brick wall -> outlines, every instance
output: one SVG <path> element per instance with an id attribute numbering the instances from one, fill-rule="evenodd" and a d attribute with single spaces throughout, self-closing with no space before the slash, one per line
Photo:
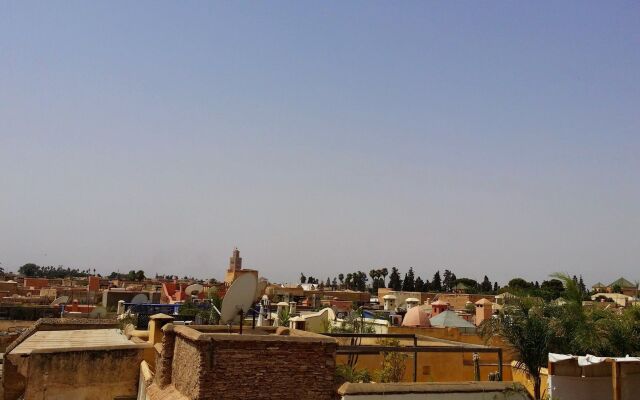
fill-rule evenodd
<path id="1" fill-rule="evenodd" d="M 191 399 L 217 399 L 226 400 L 245 399 L 326 400 L 333 399 L 335 395 L 335 359 L 336 343 L 334 339 L 305 332 L 291 331 L 291 335 L 248 334 L 202 333 L 190 328 L 165 326 L 164 330 L 163 350 L 159 356 L 156 385 L 167 388 L 169 368 L 173 387 Z M 169 351 L 174 351 L 170 368 L 164 361 Z M 173 342 L 173 350 L 165 348 Z"/>
<path id="2" fill-rule="evenodd" d="M 38 289 L 38 290 L 44 287 L 48 287 L 49 285 L 49 280 L 45 278 L 31 278 L 26 277 L 24 280 L 23 285 L 25 288 L 29 288 L 33 287 L 34 289 Z"/>

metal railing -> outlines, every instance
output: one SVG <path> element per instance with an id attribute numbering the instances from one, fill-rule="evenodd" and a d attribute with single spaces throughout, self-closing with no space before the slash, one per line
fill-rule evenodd
<path id="1" fill-rule="evenodd" d="M 326 336 L 338 338 L 372 338 L 409 339 L 413 340 L 413 346 L 364 345 L 339 345 L 335 354 L 352 355 L 363 355 L 380 354 L 384 352 L 393 352 L 414 353 L 413 377 L 413 381 L 417 382 L 417 358 L 418 353 L 496 353 L 498 358 L 498 379 L 502 382 L 503 372 L 503 355 L 502 348 L 471 344 L 461 345 L 457 342 L 412 334 L 400 334 L 396 333 L 388 334 L 360 333 L 325 333 Z M 426 340 L 444 343 L 442 345 L 426 345 L 422 346 L 418 345 L 418 340 Z"/>

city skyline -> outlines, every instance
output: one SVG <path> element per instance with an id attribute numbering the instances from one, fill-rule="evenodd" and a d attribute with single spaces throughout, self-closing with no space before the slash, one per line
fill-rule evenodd
<path id="1" fill-rule="evenodd" d="M 589 284 L 619 278 L 636 279 L 640 254 L 640 52 L 639 5 L 632 3 L 581 2 L 518 4 L 427 3 L 267 4 L 138 2 L 134 4 L 46 3 L 6 2 L 0 8 L 0 263 L 12 271 L 25 263 L 93 268 L 103 273 L 135 267 L 151 273 L 222 277 L 232 247 L 239 246 L 247 267 L 274 281 L 295 282 L 300 272 L 322 278 L 361 269 L 396 266 L 405 273 L 412 266 L 422 278 L 448 267 L 460 276 L 504 282 L 514 277 L 541 281 L 556 271 L 583 276 Z"/>

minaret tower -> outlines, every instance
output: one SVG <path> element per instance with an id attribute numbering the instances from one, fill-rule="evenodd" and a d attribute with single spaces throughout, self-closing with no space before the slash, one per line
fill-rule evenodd
<path id="1" fill-rule="evenodd" d="M 232 257 L 230 257 L 229 271 L 234 271 L 241 270 L 242 268 L 242 258 L 240 257 L 240 253 L 237 247 L 235 247 L 232 254 Z"/>

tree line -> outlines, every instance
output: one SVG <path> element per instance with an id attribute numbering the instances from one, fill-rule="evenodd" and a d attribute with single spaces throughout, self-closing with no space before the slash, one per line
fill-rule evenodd
<path id="1" fill-rule="evenodd" d="M 300 273 L 300 283 L 316 284 L 321 289 L 327 289 L 336 290 L 341 289 L 376 292 L 378 288 L 389 288 L 395 291 L 433 292 L 450 292 L 459 291 L 474 294 L 497 294 L 507 292 L 521 296 L 542 298 L 547 301 L 555 300 L 563 295 L 565 289 L 562 280 L 555 278 L 545 280 L 541 283 L 518 278 L 511 279 L 506 286 L 502 287 L 497 282 L 493 282 L 485 275 L 482 281 L 464 277 L 458 278 L 455 273 L 448 269 L 444 269 L 443 274 L 438 269 L 431 279 L 423 279 L 417 275 L 412 267 L 403 275 L 398 268 L 392 267 L 390 271 L 388 268 L 372 269 L 367 274 L 362 271 L 357 271 L 345 274 L 341 273 L 336 277 L 329 277 L 324 280 L 311 276 L 307 277 L 304 273 Z M 585 300 L 590 294 L 581 276 L 574 275 L 571 279 Z"/>
<path id="2" fill-rule="evenodd" d="M 55 266 L 39 266 L 33 263 L 26 263 L 18 269 L 18 273 L 26 277 L 56 278 L 77 277 L 86 277 L 92 274 L 90 269 L 82 270 L 61 266 L 53 267 Z"/>
<path id="3" fill-rule="evenodd" d="M 113 272 L 107 277 L 110 279 L 114 279 L 132 281 L 136 281 L 140 282 L 146 279 L 145 272 L 141 270 L 135 271 L 136 270 L 131 270 L 126 274 L 125 274 L 117 272 Z"/>
<path id="4" fill-rule="evenodd" d="M 500 288 L 497 282 L 491 282 L 487 276 L 480 282 L 470 278 L 458 278 L 450 269 L 445 269 L 441 276 L 440 270 L 436 271 L 431 280 L 417 276 L 412 266 L 403 276 L 397 267 L 371 269 L 368 274 L 362 271 L 357 271 L 345 274 L 341 273 L 332 278 L 327 277 L 325 281 L 311 276 L 306 277 L 304 273 L 300 273 L 300 283 L 317 284 L 321 289 L 328 288 L 334 290 L 343 289 L 363 291 L 370 290 L 373 294 L 380 288 L 388 288 L 398 291 L 433 292 L 451 292 L 457 289 L 463 290 L 468 293 L 484 293 L 489 294 L 498 292 Z"/>

